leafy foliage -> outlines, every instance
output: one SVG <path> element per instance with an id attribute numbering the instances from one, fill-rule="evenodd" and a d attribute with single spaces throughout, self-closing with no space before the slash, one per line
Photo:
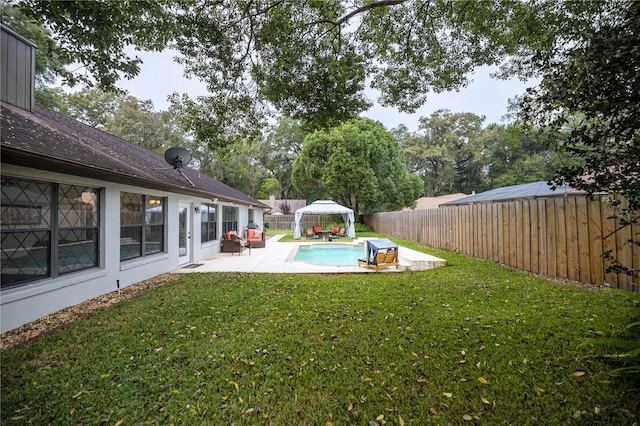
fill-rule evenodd
<path id="1" fill-rule="evenodd" d="M 578 41 L 564 53 L 544 61 L 548 69 L 539 88 L 530 90 L 524 100 L 523 116 L 528 123 L 546 128 L 547 141 L 570 160 L 561 166 L 554 180 L 557 185 L 566 184 L 584 190 L 591 194 L 601 193 L 620 194 L 624 200 L 611 200 L 619 210 L 618 218 L 621 228 L 640 224 L 640 80 L 637 73 L 640 68 L 640 2 L 627 2 L 625 6 L 626 15 L 601 22 L 592 36 Z M 613 269 L 639 277 L 640 271 L 633 269 L 633 265 L 622 265 L 614 259 Z M 640 242 L 635 235 L 628 243 L 639 246 Z"/>
<path id="2" fill-rule="evenodd" d="M 636 313 L 632 318 L 630 323 L 624 330 L 618 330 L 613 333 L 609 332 L 604 332 L 601 334 L 610 334 L 606 337 L 600 337 L 589 339 L 581 344 L 585 346 L 596 346 L 615 351 L 600 356 L 601 358 L 617 367 L 612 372 L 612 374 L 634 381 L 636 385 L 640 384 L 640 315 L 638 314 L 640 310 L 640 295 L 633 293 L 628 296 L 635 299 L 636 303 Z"/>
<path id="3" fill-rule="evenodd" d="M 161 3 L 154 1 L 111 0 L 101 1 L 70 1 L 58 2 L 35 0 L 23 0 L 17 2 L 19 8 L 25 15 L 46 27 L 50 32 L 57 45 L 55 49 L 39 52 L 46 57 L 59 57 L 64 64 L 79 63 L 83 66 L 82 70 L 70 71 L 58 68 L 56 72 L 64 77 L 65 81 L 71 85 L 82 83 L 109 90 L 115 89 L 115 84 L 120 78 L 120 73 L 127 78 L 135 77 L 139 72 L 140 59 L 130 58 L 124 53 L 124 46 L 132 45 L 151 50 L 160 50 L 166 47 L 168 42 L 174 35 L 172 28 L 173 19 Z"/>
<path id="4" fill-rule="evenodd" d="M 418 176 L 406 172 L 402 151 L 398 140 L 379 123 L 368 119 L 358 118 L 326 131 L 317 131 L 307 136 L 304 141 L 301 154 L 293 164 L 293 182 L 300 193 L 310 194 L 312 199 L 330 198 L 353 209 L 357 213 L 376 211 L 394 210 L 411 205 L 421 192 L 421 185 Z"/>
<path id="5" fill-rule="evenodd" d="M 174 109 L 157 112 L 150 100 L 142 100 L 117 92 L 105 92 L 96 88 L 92 88 L 70 93 L 57 92 L 52 90 L 46 92 L 57 93 L 56 103 L 52 105 L 57 110 L 79 121 L 107 132 L 153 151 L 160 153 L 172 146 L 184 146 L 186 142 L 186 135 L 179 126 L 177 122 L 177 115 Z"/>
<path id="6" fill-rule="evenodd" d="M 540 132 L 529 134 L 524 133 L 519 124 L 503 125 L 492 124 L 482 129 L 483 117 L 470 113 L 453 113 L 448 110 L 438 110 L 429 117 L 421 117 L 419 130 L 413 134 L 402 127 L 394 131 L 401 141 L 405 154 L 408 169 L 423 177 L 425 196 L 438 196 L 457 192 L 468 193 L 483 191 L 492 188 L 533 182 L 550 179 L 553 175 L 556 159 L 555 152 L 544 147 Z"/>
<path id="7" fill-rule="evenodd" d="M 263 139 L 255 145 L 261 165 L 275 178 L 278 184 L 277 192 L 270 192 L 266 195 L 276 194 L 283 199 L 288 199 L 295 198 L 296 191 L 292 181 L 293 165 L 295 159 L 299 156 L 302 149 L 302 143 L 307 133 L 303 128 L 300 122 L 289 117 L 283 117 L 267 131 Z"/>
<path id="8" fill-rule="evenodd" d="M 176 49 L 188 75 L 206 81 L 211 95 L 194 100 L 176 94 L 173 101 L 185 111 L 184 118 L 194 136 L 216 149 L 243 139 L 255 139 L 273 110 L 303 120 L 310 129 L 325 128 L 354 117 L 372 104 L 364 94 L 366 83 L 381 91 L 380 103 L 411 112 L 425 103 L 429 93 L 457 89 L 469 83 L 468 76 L 476 67 L 484 65 L 501 66 L 501 77 L 517 75 L 523 77 L 539 74 L 547 61 L 577 42 L 589 38 L 595 28 L 617 19 L 628 2 L 622 0 L 603 2 L 561 2 L 542 0 L 531 4 L 515 0 L 499 2 L 481 1 L 380 0 L 376 1 L 311 0 L 283 1 L 224 0 L 214 1 L 187 0 L 71 2 L 53 2 L 34 0 L 13 0 L 24 13 L 47 26 L 60 46 L 64 61 L 82 63 L 82 71 L 64 73 L 69 83 L 94 81 L 100 88 L 113 89 L 119 73 L 129 78 L 139 72 L 139 60 L 123 54 L 123 47 L 128 44 L 144 50 Z M 532 52 L 539 52 L 538 59 L 532 60 Z"/>

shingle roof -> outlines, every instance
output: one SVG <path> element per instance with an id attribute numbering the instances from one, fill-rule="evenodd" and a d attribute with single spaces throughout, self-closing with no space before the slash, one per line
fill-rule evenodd
<path id="1" fill-rule="evenodd" d="M 438 208 L 440 204 L 450 201 L 456 200 L 462 198 L 467 197 L 467 195 L 462 193 L 458 193 L 454 194 L 449 194 L 436 197 L 422 197 L 416 200 L 416 204 L 415 208 L 404 208 L 403 211 L 412 210 L 420 210 L 427 209 Z"/>
<path id="2" fill-rule="evenodd" d="M 269 214 L 283 213 L 281 208 L 284 202 L 289 206 L 290 214 L 292 214 L 297 210 L 306 206 L 307 204 L 306 199 L 278 199 L 272 200 L 268 200 L 262 199 L 258 200 L 265 204 L 272 208 L 268 213 Z"/>
<path id="3" fill-rule="evenodd" d="M 1 106 L 1 131 L 2 163 L 12 164 L 86 177 L 209 198 L 214 197 L 221 199 L 264 208 L 268 207 L 257 200 L 206 175 L 188 167 L 183 167 L 182 171 L 193 182 L 193 186 L 165 161 L 164 157 L 144 148 L 40 106 L 36 106 L 35 112 L 26 111 L 2 101 Z"/>

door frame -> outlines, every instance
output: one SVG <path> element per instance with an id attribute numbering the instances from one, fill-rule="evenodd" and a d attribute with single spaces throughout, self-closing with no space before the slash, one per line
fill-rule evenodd
<path id="1" fill-rule="evenodd" d="M 191 262 L 193 254 L 192 235 L 193 232 L 192 227 L 193 220 L 192 203 L 186 202 L 179 202 L 178 215 L 178 239 L 177 243 L 178 251 L 178 264 L 181 265 Z M 185 222 L 185 227 L 184 231 L 181 229 L 182 225 L 182 217 L 181 217 L 183 209 L 186 211 L 184 218 Z M 184 243 L 186 251 L 184 255 L 181 254 L 181 243 L 183 238 L 185 239 Z"/>

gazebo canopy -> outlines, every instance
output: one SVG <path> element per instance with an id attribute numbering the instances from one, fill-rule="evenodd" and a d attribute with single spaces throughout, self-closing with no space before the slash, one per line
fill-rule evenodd
<path id="1" fill-rule="evenodd" d="M 325 214 L 342 215 L 347 231 L 347 236 L 351 238 L 355 238 L 355 226 L 354 228 L 355 219 L 353 210 L 330 200 L 318 200 L 305 207 L 298 209 L 295 213 L 295 225 L 294 238 L 298 239 L 302 236 L 300 222 L 304 214 Z"/>

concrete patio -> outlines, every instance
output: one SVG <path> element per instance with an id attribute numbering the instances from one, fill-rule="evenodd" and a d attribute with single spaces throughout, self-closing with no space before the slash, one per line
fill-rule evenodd
<path id="1" fill-rule="evenodd" d="M 256 248 L 244 251 L 240 254 L 234 253 L 220 253 L 192 264 L 187 264 L 173 272 L 179 273 L 200 272 L 248 272 L 271 273 L 375 273 L 375 270 L 369 269 L 355 265 L 351 266 L 335 266 L 319 265 L 301 261 L 293 261 L 292 255 L 299 245 L 314 243 L 303 242 L 289 242 L 283 243 L 279 241 L 282 235 L 273 235 L 266 242 L 266 248 Z M 400 246 L 399 251 L 399 259 L 400 265 L 398 269 L 391 268 L 379 271 L 379 273 L 426 270 L 446 266 L 446 260 L 435 257 Z"/>

